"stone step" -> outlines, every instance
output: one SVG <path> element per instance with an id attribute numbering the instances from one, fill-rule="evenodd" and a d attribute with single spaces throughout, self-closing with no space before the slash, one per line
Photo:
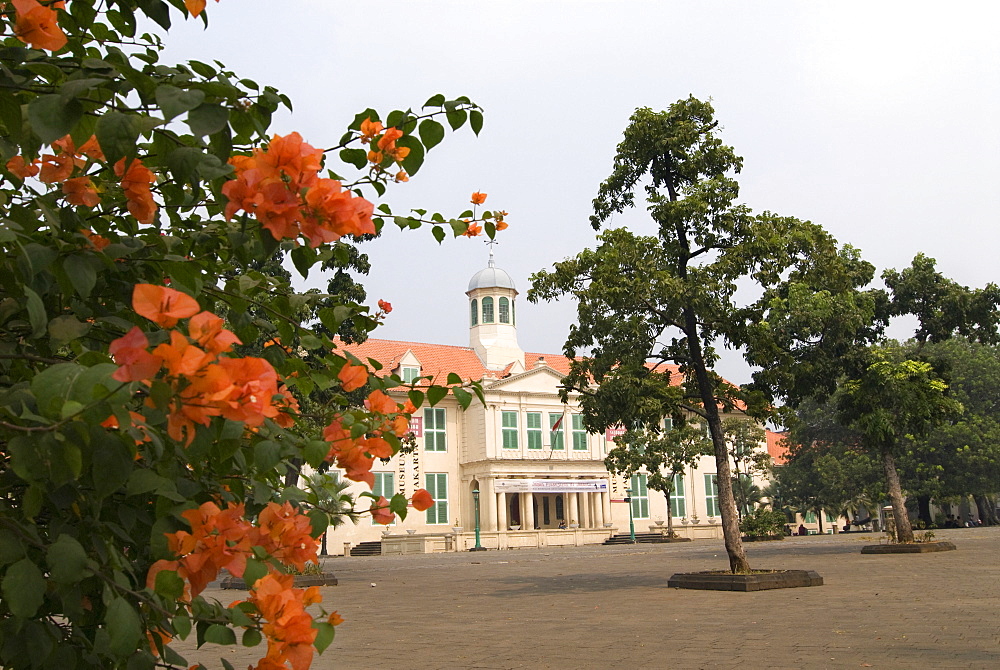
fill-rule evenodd
<path id="1" fill-rule="evenodd" d="M 353 556 L 376 556 L 381 555 L 381 541 L 370 541 L 366 542 L 362 542 L 351 548 L 350 555 Z"/>

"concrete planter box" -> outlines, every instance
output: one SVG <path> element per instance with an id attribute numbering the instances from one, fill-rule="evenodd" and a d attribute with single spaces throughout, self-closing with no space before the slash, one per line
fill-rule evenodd
<path id="1" fill-rule="evenodd" d="M 293 585 L 297 588 L 307 588 L 313 586 L 330 586 L 337 585 L 338 581 L 332 572 L 325 572 L 321 575 L 301 575 L 295 576 Z M 230 575 L 221 579 L 219 583 L 220 588 L 227 589 L 247 590 L 247 585 L 243 579 Z"/>
<path id="2" fill-rule="evenodd" d="M 711 571 L 692 573 L 678 573 L 669 578 L 668 587 L 677 588 L 707 590 L 736 591 L 748 592 L 784 588 L 819 586 L 823 584 L 823 579 L 815 571 L 797 570 L 782 570 L 770 572 L 763 572 L 748 574 L 734 574 L 727 572 Z"/>
<path id="3" fill-rule="evenodd" d="M 861 554 L 905 554 L 930 553 L 956 550 L 956 546 L 952 543 L 947 541 L 938 541 L 934 542 L 909 543 L 901 544 L 891 544 L 869 545 L 862 547 Z"/>

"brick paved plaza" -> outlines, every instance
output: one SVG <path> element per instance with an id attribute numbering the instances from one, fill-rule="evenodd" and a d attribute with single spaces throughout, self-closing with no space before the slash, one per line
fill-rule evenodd
<path id="1" fill-rule="evenodd" d="M 859 548 L 878 539 L 876 535 L 811 536 L 747 545 L 754 568 L 815 569 L 825 579 L 825 586 L 744 593 L 668 589 L 665 581 L 674 572 L 727 568 L 722 540 L 666 545 L 637 545 L 387 557 L 326 559 L 341 584 L 324 589 L 324 601 L 346 618 L 328 652 L 314 660 L 313 668 L 730 668 L 1000 668 L 1000 528 L 937 530 L 937 537 L 955 542 L 958 551 L 918 555 L 862 556 Z M 185 643 L 182 654 L 216 669 L 221 655 L 241 669 L 264 653 L 262 649 L 208 647 L 198 652 Z M 205 594 L 227 603 L 240 596 L 240 592 L 211 590 Z"/>

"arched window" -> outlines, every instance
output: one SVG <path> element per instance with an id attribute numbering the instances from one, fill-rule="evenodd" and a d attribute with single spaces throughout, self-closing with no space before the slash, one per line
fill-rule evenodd
<path id="1" fill-rule="evenodd" d="M 482 301 L 482 321 L 484 324 L 489 323 L 494 323 L 494 306 L 492 297 L 484 297 Z"/>
<path id="2" fill-rule="evenodd" d="M 471 325 L 474 326 L 478 324 L 478 301 L 474 298 L 471 302 Z"/>
<path id="3" fill-rule="evenodd" d="M 511 300 L 511 324 L 516 326 L 515 304 L 514 300 Z"/>
<path id="4" fill-rule="evenodd" d="M 510 301 L 505 297 L 500 297 L 498 303 L 499 319 L 500 323 L 510 323 L 510 312 L 509 305 Z"/>

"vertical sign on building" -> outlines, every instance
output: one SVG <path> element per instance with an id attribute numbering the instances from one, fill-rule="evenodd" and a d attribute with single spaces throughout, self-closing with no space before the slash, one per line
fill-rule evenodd
<path id="1" fill-rule="evenodd" d="M 399 493 L 407 497 L 409 497 L 407 490 L 406 467 L 406 454 L 400 453 L 398 456 L 399 463 L 398 464 L 398 479 L 400 488 Z"/>

